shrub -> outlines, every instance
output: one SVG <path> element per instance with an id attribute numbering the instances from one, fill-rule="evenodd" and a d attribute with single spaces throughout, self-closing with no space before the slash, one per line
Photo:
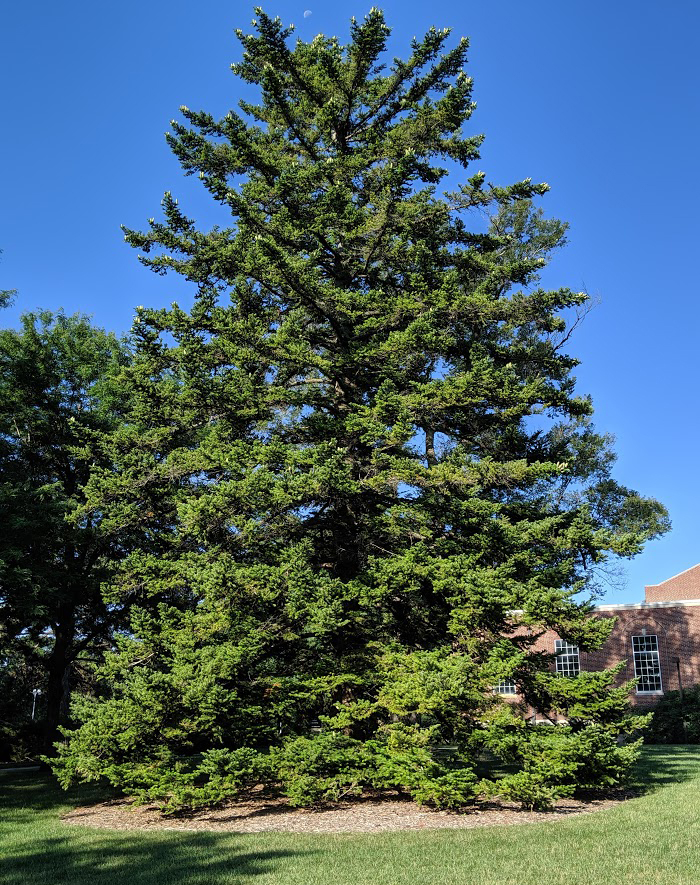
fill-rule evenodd
<path id="1" fill-rule="evenodd" d="M 436 757 L 430 745 L 436 739 L 436 730 L 432 728 L 420 728 L 399 723 L 384 728 L 382 735 L 385 740 L 369 742 L 374 755 L 374 767 L 373 786 L 407 792 L 418 802 L 440 808 L 453 808 L 462 806 L 473 800 L 476 792 L 476 777 L 470 765 L 458 754 L 446 761 Z"/>
<path id="2" fill-rule="evenodd" d="M 472 770 L 467 767 L 453 770 L 441 775 L 423 777 L 418 784 L 411 789 L 411 796 L 420 804 L 427 804 L 439 808 L 459 808 L 473 801 L 476 791 L 477 778 Z"/>
<path id="3" fill-rule="evenodd" d="M 541 809 L 550 807 L 555 798 L 574 795 L 576 791 L 600 791 L 625 783 L 637 758 L 641 741 L 619 744 L 615 730 L 607 726 L 593 723 L 578 729 L 565 726 L 538 726 L 521 728 L 514 734 L 518 741 L 517 752 L 520 770 L 495 781 L 484 781 L 481 786 L 485 792 L 521 803 L 527 809 Z M 493 748 L 497 754 L 502 745 L 502 741 Z M 500 755 L 506 761 L 510 761 L 512 756 Z M 512 754 L 513 745 L 508 743 L 508 748 Z"/>
<path id="4" fill-rule="evenodd" d="M 598 724 L 591 724 L 578 730 L 563 726 L 542 726 L 531 729 L 533 733 L 524 751 L 524 770 L 540 777 L 548 784 L 564 787 L 574 786 L 579 790 L 603 790 L 623 783 L 628 779 L 631 768 L 638 755 L 640 741 L 622 745 L 618 743 L 616 732 Z"/>
<path id="5" fill-rule="evenodd" d="M 289 740 L 281 747 L 272 749 L 270 753 L 270 763 L 292 805 L 301 806 L 313 805 L 321 801 L 336 801 L 344 795 L 358 795 L 371 778 L 370 751 L 362 742 L 338 733 L 328 731 L 312 737 L 299 737 Z"/>
<path id="6" fill-rule="evenodd" d="M 234 749 L 215 749 L 186 757 L 177 757 L 164 750 L 160 758 L 146 759 L 135 765 L 113 764 L 105 768 L 100 776 L 129 796 L 138 804 L 155 803 L 164 814 L 173 814 L 216 805 L 239 796 L 241 792 L 265 780 L 269 773 L 269 759 L 266 755 L 249 748 Z M 70 783 L 74 773 L 66 767 L 56 767 L 59 783 Z M 84 777 L 84 780 L 98 780 L 97 776 Z"/>
<path id="7" fill-rule="evenodd" d="M 654 710 L 648 734 L 646 740 L 651 743 L 669 744 L 684 743 L 700 743 L 700 684 L 684 690 L 682 700 L 680 691 L 669 691 L 660 699 Z"/>
<path id="8" fill-rule="evenodd" d="M 0 717 L 0 762 L 5 763 L 9 762 L 22 763 L 36 760 L 39 755 L 44 728 L 44 723 L 27 719 L 23 721 L 17 716 L 14 720 L 4 720 Z"/>
<path id="9" fill-rule="evenodd" d="M 390 789 L 409 793 L 417 802 L 441 808 L 460 807 L 472 800 L 476 791 L 476 778 L 471 768 L 458 757 L 446 763 L 435 758 L 428 744 L 432 730 L 398 724 L 387 727 L 382 733 L 382 740 L 360 741 L 335 732 L 324 732 L 316 736 L 295 738 L 270 752 L 270 765 L 276 772 L 284 793 L 293 805 L 306 806 L 325 801 L 336 801 L 345 796 L 358 795 L 366 788 Z"/>
<path id="10" fill-rule="evenodd" d="M 496 782 L 482 782 L 480 786 L 483 792 L 488 795 L 497 796 L 509 801 L 519 802 L 524 809 L 531 810 L 545 810 L 551 808 L 554 799 L 566 795 L 571 795 L 573 788 L 548 784 L 545 774 L 526 771 L 521 771 L 505 776 Z"/>

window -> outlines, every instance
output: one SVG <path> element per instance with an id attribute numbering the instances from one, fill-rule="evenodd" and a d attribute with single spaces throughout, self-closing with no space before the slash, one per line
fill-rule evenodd
<path id="1" fill-rule="evenodd" d="M 505 695 L 516 695 L 517 693 L 515 682 L 509 679 L 501 679 L 498 684 L 493 687 L 493 691 L 498 694 Z"/>
<path id="2" fill-rule="evenodd" d="M 580 671 L 580 662 L 578 646 L 570 644 L 564 640 L 555 640 L 555 663 L 557 675 L 569 677 L 575 677 L 579 675 Z"/>
<path id="3" fill-rule="evenodd" d="M 632 636 L 632 642 L 634 666 L 634 673 L 637 680 L 637 693 L 662 693 L 662 685 L 657 635 Z"/>

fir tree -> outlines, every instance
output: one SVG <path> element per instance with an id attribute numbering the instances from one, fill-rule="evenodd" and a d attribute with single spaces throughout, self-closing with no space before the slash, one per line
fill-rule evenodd
<path id="1" fill-rule="evenodd" d="M 614 687 L 614 672 L 557 681 L 546 656 L 531 651 L 536 632 L 550 627 L 585 650 L 604 642 L 610 623 L 594 619 L 578 594 L 591 588 L 595 567 L 617 556 L 629 556 L 666 527 L 663 507 L 613 482 L 611 443 L 590 424 L 591 402 L 574 391 L 567 321 L 587 300 L 580 292 L 541 289 L 537 275 L 565 238 L 565 224 L 545 218 L 533 203 L 548 187 L 526 180 L 501 188 L 473 169 L 482 139 L 464 130 L 474 108 L 464 39 L 449 49 L 449 30 L 431 30 L 388 68 L 382 62 L 389 32 L 381 12 L 374 8 L 361 24 L 353 20 L 349 44 L 322 36 L 290 46 L 291 30 L 258 10 L 254 34 L 238 34 L 244 53 L 233 73 L 260 90 L 259 104 L 243 101 L 222 119 L 184 108 L 167 141 L 180 162 L 232 216 L 231 227 L 201 231 L 169 193 L 147 232 L 125 231 L 150 269 L 184 276 L 196 290 L 193 309 L 138 310 L 134 332 L 138 351 L 129 378 L 135 404 L 131 421 L 114 439 L 114 463 L 93 483 L 92 500 L 113 531 L 134 533 L 139 549 L 125 560 L 114 593 L 140 602 L 130 630 L 103 669 L 105 697 L 75 707 L 82 724 L 62 747 L 61 778 L 105 776 L 121 787 L 174 808 L 225 799 L 254 781 L 277 783 L 299 804 L 372 786 L 406 789 L 422 801 L 460 805 L 476 793 L 475 759 L 486 747 L 521 767 L 518 776 L 494 788 L 534 805 L 580 784 L 599 785 L 619 777 L 633 754 L 615 741 L 629 727 L 625 688 Z M 501 679 L 514 679 L 525 700 L 546 713 L 572 709 L 571 727 L 545 737 L 491 691 Z M 445 741 L 460 748 L 447 762 L 433 749 Z M 463 181 L 445 192 L 450 171 Z"/>

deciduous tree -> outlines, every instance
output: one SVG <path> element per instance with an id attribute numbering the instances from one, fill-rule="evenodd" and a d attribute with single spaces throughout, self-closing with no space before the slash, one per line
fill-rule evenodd
<path id="1" fill-rule="evenodd" d="M 105 434 L 113 429 L 122 411 L 121 394 L 113 383 L 117 372 L 127 361 L 127 350 L 114 336 L 92 326 L 86 317 L 42 312 L 23 316 L 20 330 L 0 330 L 0 512 L 3 516 L 0 537 L 0 654 L 6 667 L 31 672 L 35 687 L 43 691 L 39 709 L 45 725 L 43 747 L 50 752 L 61 720 L 66 720 L 71 684 L 80 680 L 80 659 L 104 650 L 118 610 L 104 602 L 99 588 L 107 573 L 109 559 L 120 556 L 119 546 L 99 536 L 99 514 L 84 515 L 80 512 L 90 472 L 107 458 L 104 442 Z M 32 698 L 27 696 L 22 709 L 4 710 L 1 719 L 28 718 Z M 6 693 L 3 700 L 15 704 L 21 699 Z"/>

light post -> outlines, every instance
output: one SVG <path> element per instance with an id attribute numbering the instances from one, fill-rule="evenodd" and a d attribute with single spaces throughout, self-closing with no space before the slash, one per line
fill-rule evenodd
<path id="1" fill-rule="evenodd" d="M 32 689 L 33 701 L 31 719 L 34 720 L 35 718 L 35 713 L 37 697 L 41 695 L 42 693 L 41 689 L 37 688 Z"/>
<path id="2" fill-rule="evenodd" d="M 679 694 L 681 713 L 681 719 L 684 743 L 687 743 L 687 726 L 685 717 L 684 700 L 684 691 L 681 676 L 680 661 L 680 657 L 676 657 L 671 660 L 676 665 L 679 687 Z"/>

